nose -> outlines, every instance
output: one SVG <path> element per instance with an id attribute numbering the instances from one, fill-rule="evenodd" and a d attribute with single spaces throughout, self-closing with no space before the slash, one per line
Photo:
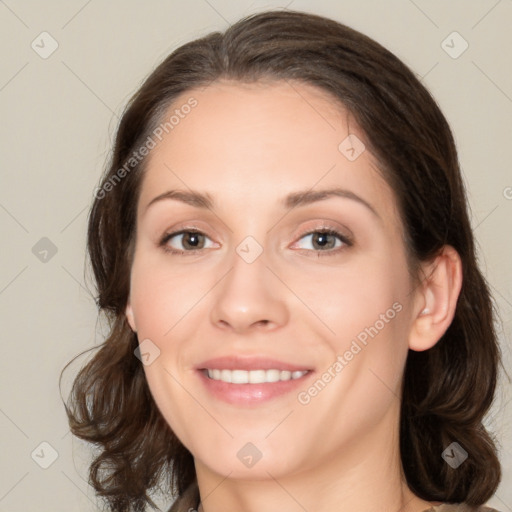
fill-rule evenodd
<path id="1" fill-rule="evenodd" d="M 272 331 L 285 325 L 289 318 L 289 311 L 286 302 L 286 288 L 269 268 L 265 252 L 265 250 L 255 261 L 247 262 L 237 252 L 233 256 L 231 269 L 215 288 L 216 292 L 213 298 L 213 306 L 211 312 L 211 320 L 216 327 L 239 333 L 244 333 L 256 330 Z"/>

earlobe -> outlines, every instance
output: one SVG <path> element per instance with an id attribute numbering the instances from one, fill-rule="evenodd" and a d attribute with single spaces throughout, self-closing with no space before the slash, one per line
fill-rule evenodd
<path id="1" fill-rule="evenodd" d="M 462 265 L 460 257 L 456 250 L 450 246 L 445 246 L 435 260 L 426 265 L 424 271 L 425 275 L 416 293 L 416 306 L 415 315 L 409 337 L 409 348 L 416 351 L 423 351 L 429 349 L 437 343 L 449 327 L 453 319 L 462 283 Z"/>
<path id="2" fill-rule="evenodd" d="M 135 322 L 132 308 L 130 303 L 128 303 L 125 310 L 125 314 L 128 322 L 131 328 L 134 332 L 137 332 L 136 326 Z"/>

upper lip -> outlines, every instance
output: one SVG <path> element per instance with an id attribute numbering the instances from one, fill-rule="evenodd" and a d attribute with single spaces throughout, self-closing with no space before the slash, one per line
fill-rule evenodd
<path id="1" fill-rule="evenodd" d="M 251 370 L 265 369 L 263 370 L 275 369 L 287 371 L 308 371 L 312 368 L 302 365 L 297 365 L 271 358 L 266 357 L 246 356 L 236 355 L 238 356 L 227 356 L 210 359 L 203 362 L 196 366 L 198 370 L 210 369 L 221 369 L 233 370 L 237 369 L 250 371 Z"/>

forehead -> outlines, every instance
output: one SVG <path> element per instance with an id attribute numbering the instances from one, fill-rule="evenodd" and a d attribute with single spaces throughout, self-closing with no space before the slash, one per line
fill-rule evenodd
<path id="1" fill-rule="evenodd" d="M 375 158 L 365 149 L 366 137 L 341 103 L 325 91 L 309 84 L 287 81 L 259 82 L 248 84 L 230 81 L 220 81 L 211 84 L 205 88 L 188 90 L 175 100 L 164 118 L 164 122 L 174 114 L 179 120 L 150 153 L 140 196 L 139 209 L 167 189 L 191 189 L 208 193 L 229 205 L 233 201 L 243 201 L 245 206 L 265 207 L 264 203 L 274 203 L 292 191 L 340 186 L 368 199 L 382 212 L 396 210 L 392 192 L 377 170 Z M 189 103 L 192 98 L 197 106 L 180 111 L 181 106 Z"/>

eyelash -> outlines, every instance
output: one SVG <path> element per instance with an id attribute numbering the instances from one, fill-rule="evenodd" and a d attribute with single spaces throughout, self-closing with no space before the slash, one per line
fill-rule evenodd
<path id="1" fill-rule="evenodd" d="M 326 250 L 324 251 L 320 250 L 300 249 L 298 250 L 309 252 L 316 252 L 318 257 L 325 256 L 334 256 L 347 247 L 351 247 L 354 243 L 347 236 L 343 235 L 336 230 L 331 228 L 319 228 L 312 230 L 306 231 L 301 234 L 298 239 L 299 240 L 309 235 L 316 234 L 323 234 L 337 237 L 344 245 L 336 249 Z M 165 233 L 158 245 L 167 253 L 178 255 L 194 255 L 205 249 L 198 249 L 183 251 L 170 248 L 167 244 L 169 240 L 179 235 L 191 233 L 194 233 L 206 236 L 203 232 L 194 228 L 184 229 L 170 233 Z"/>

